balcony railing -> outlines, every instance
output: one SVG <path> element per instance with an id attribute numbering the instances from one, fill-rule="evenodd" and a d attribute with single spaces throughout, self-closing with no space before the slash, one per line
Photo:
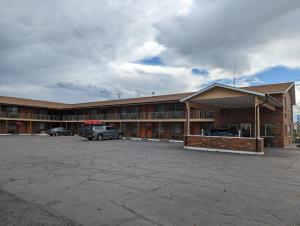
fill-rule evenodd
<path id="1" fill-rule="evenodd" d="M 191 113 L 191 118 L 193 119 L 208 118 L 212 118 L 214 117 L 214 113 L 213 111 L 201 110 L 192 110 Z"/>
<path id="2" fill-rule="evenodd" d="M 32 119 L 49 120 L 53 120 L 52 118 L 56 117 L 55 116 L 46 114 L 39 114 L 25 113 L 21 113 L 5 112 L 0 112 L 0 117 L 3 118 L 8 118 L 25 119 Z"/>
<path id="3" fill-rule="evenodd" d="M 95 120 L 135 120 L 158 119 L 185 119 L 186 115 L 185 111 L 169 111 L 165 112 L 149 112 L 129 113 L 125 113 L 103 114 L 98 114 L 76 115 L 60 115 L 40 114 L 22 113 L 18 113 L 0 112 L 0 118 L 12 118 L 29 119 L 52 120 L 61 121 L 59 120 L 66 121 L 72 121 Z M 191 119 L 209 118 L 213 118 L 213 112 L 204 110 L 192 110 L 191 113 Z"/>
<path id="4" fill-rule="evenodd" d="M 99 114 L 79 115 L 66 115 L 61 118 L 64 120 L 115 120 L 125 120 L 154 119 L 184 119 L 185 117 L 185 112 L 181 111 L 170 111 L 168 112 L 150 112 L 130 113 L 124 113 L 104 114 Z"/>

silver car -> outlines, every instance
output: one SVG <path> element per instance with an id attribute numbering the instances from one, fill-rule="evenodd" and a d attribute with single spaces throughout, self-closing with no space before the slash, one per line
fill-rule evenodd
<path id="1" fill-rule="evenodd" d="M 114 127 L 105 125 L 92 125 L 85 128 L 84 137 L 85 137 L 89 140 L 94 140 L 111 139 L 121 139 L 123 138 L 123 134 L 121 131 Z"/>

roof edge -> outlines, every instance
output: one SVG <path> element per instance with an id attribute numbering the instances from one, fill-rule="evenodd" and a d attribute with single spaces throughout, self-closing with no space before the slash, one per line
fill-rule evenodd
<path id="1" fill-rule="evenodd" d="M 246 93 L 255 95 L 264 97 L 266 95 L 263 93 L 261 93 L 244 89 L 235 87 L 233 86 L 226 85 L 218 83 L 215 83 L 191 95 L 180 100 L 180 102 L 184 102 L 194 97 L 211 89 L 217 87 L 226 88 L 224 89 L 229 89 L 237 91 Z"/>

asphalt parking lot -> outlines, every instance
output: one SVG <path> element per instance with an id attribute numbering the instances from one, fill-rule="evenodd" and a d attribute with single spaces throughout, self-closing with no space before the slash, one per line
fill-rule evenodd
<path id="1" fill-rule="evenodd" d="M 219 153 L 210 153 L 183 149 L 182 144 L 178 143 L 120 140 L 88 141 L 80 137 L 16 136 L 0 136 L 0 225 L 120 225 L 124 226 L 161 225 L 195 226 L 206 225 L 300 225 L 300 151 L 287 150 L 269 150 L 265 156 L 259 156 Z"/>

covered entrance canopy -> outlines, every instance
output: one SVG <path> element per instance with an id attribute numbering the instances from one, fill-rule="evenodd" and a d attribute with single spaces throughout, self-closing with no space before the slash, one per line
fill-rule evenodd
<path id="1" fill-rule="evenodd" d="M 269 95 L 265 93 L 251 91 L 244 89 L 239 88 L 221 84 L 216 83 L 191 95 L 180 101 L 186 103 L 187 111 L 186 126 L 187 124 L 186 133 L 187 136 L 191 135 L 190 126 L 191 109 L 209 109 L 214 111 L 214 126 L 217 128 L 221 126 L 226 120 L 227 124 L 231 120 L 240 124 L 244 123 L 245 119 L 252 122 L 253 120 L 254 128 L 254 134 L 255 138 L 260 138 L 260 108 L 263 107 L 268 109 L 272 111 L 275 111 L 277 107 L 282 107 L 279 101 Z"/>

